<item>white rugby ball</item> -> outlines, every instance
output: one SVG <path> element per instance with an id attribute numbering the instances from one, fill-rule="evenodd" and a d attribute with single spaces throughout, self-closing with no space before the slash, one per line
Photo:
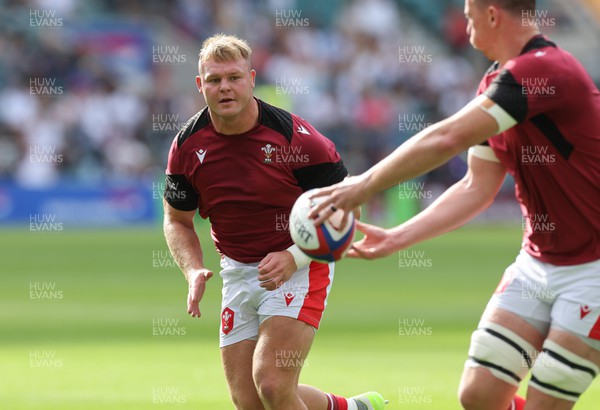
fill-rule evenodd
<path id="1" fill-rule="evenodd" d="M 289 226 L 291 237 L 295 244 L 307 255 L 313 259 L 322 262 L 331 262 L 336 261 L 342 258 L 350 247 L 353 241 L 355 232 L 355 222 L 354 213 L 349 213 L 345 226 L 340 226 L 344 211 L 338 210 L 331 215 L 324 223 L 318 226 L 314 226 L 314 220 L 307 217 L 312 208 L 323 201 L 325 197 L 319 197 L 312 199 L 308 198 L 314 191 L 313 189 L 302 194 L 296 201 L 291 211 L 289 221 Z"/>

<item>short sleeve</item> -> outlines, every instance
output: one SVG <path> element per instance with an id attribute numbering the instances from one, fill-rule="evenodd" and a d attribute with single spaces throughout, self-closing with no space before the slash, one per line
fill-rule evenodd
<path id="1" fill-rule="evenodd" d="M 185 168 L 180 154 L 180 150 L 177 143 L 177 138 L 175 138 L 171 146 L 168 159 L 165 181 L 165 188 L 163 196 L 166 202 L 175 209 L 183 211 L 191 211 L 197 209 L 198 206 L 199 196 L 185 172 Z"/>
<path id="2" fill-rule="evenodd" d="M 502 108 L 519 123 L 541 114 L 551 111 L 563 104 L 565 100 L 562 95 L 566 95 L 568 79 L 564 77 L 548 57 L 549 52 L 539 51 L 526 54 L 508 62 L 505 66 L 483 93 Z"/>
<path id="3" fill-rule="evenodd" d="M 315 188 L 325 187 L 342 181 L 349 174 L 333 142 L 328 139 L 320 133 L 310 124 L 306 121 L 298 117 L 294 117 L 294 130 L 291 142 L 290 151 L 296 153 L 295 161 L 290 162 L 290 167 L 301 188 L 305 191 Z"/>

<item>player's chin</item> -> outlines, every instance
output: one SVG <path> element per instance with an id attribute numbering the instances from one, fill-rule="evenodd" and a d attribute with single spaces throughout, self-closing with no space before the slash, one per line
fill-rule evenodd
<path id="1" fill-rule="evenodd" d="M 232 112 L 239 111 L 240 109 L 240 102 L 236 99 L 214 99 L 209 105 L 211 110 L 221 116 L 225 115 Z"/>
<path id="2" fill-rule="evenodd" d="M 235 118 L 240 112 L 240 110 L 237 104 L 229 103 L 223 104 L 219 103 L 212 111 L 219 117 L 225 119 Z"/>

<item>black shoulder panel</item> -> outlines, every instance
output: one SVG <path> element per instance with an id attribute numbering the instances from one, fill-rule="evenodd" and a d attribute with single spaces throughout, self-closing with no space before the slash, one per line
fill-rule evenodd
<path id="1" fill-rule="evenodd" d="M 260 114 L 259 123 L 281 134 L 291 143 L 293 132 L 293 121 L 291 113 L 280 108 L 268 104 L 261 100 L 257 99 L 260 109 Z"/>
<path id="2" fill-rule="evenodd" d="M 558 47 L 555 43 L 550 41 L 543 36 L 539 35 L 531 39 L 524 47 L 521 53 L 521 55 L 526 53 L 532 50 L 548 47 Z"/>
<path id="3" fill-rule="evenodd" d="M 349 174 L 342 160 L 338 161 L 340 162 L 334 163 L 329 162 L 305 167 L 293 171 L 293 174 L 298 181 L 298 185 L 302 188 L 303 192 L 316 188 L 323 188 L 342 181 Z"/>
<path id="4" fill-rule="evenodd" d="M 553 121 L 545 114 L 540 114 L 530 119 L 530 120 L 558 151 L 565 160 L 568 160 L 574 148 L 573 144 L 571 144 Z"/>
<path id="5" fill-rule="evenodd" d="M 507 70 L 503 69 L 490 85 L 483 93 L 497 104 L 519 123 L 523 122 L 527 115 L 528 107 L 527 95 L 523 93 L 521 84 L 519 84 L 511 73 Z"/>
<path id="6" fill-rule="evenodd" d="M 178 148 L 192 135 L 201 129 L 207 126 L 210 122 L 208 111 L 208 106 L 206 108 L 196 114 L 189 119 L 182 129 L 178 132 L 177 137 L 177 144 Z"/>

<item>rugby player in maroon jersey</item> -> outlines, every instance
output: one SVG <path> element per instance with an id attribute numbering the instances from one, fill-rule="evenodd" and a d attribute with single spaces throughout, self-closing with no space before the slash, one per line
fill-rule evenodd
<path id="1" fill-rule="evenodd" d="M 169 153 L 164 198 L 164 233 L 171 252 L 188 281 L 188 313 L 195 317 L 201 317 L 199 305 L 212 272 L 204 263 L 202 249 L 193 223 L 195 212 L 210 220 L 212 237 L 221 257 L 221 275 L 223 282 L 220 344 L 224 369 L 233 403 L 240 410 L 280 409 L 285 410 L 382 410 L 385 404 L 380 393 L 370 392 L 348 398 L 322 392 L 314 387 L 298 384 L 299 376 L 321 320 L 333 279 L 334 264 L 312 263 L 292 241 L 286 223 L 295 200 L 305 191 L 343 181 L 348 173 L 333 144 L 302 118 L 253 97 L 255 73 L 250 64 L 251 50 L 243 39 L 220 34 L 205 40 L 200 53 L 197 86 L 208 106 L 192 117 L 175 137 Z"/>
<path id="2" fill-rule="evenodd" d="M 507 268 L 473 335 L 459 390 L 460 401 L 465 409 L 500 410 L 524 408 L 528 410 L 571 409 L 598 373 L 600 364 L 600 93 L 583 67 L 574 57 L 541 34 L 537 25 L 535 0 L 465 0 L 465 8 L 471 44 L 494 63 L 481 82 L 476 98 L 456 114 L 420 132 L 366 172 L 315 193 L 328 198 L 311 212 L 317 225 L 337 208 L 348 212 L 369 199 L 374 193 L 432 170 L 464 150 L 469 150 L 467 174 L 420 214 L 397 227 L 386 229 L 359 223 L 358 228 L 367 235 L 349 251 L 348 256 L 370 258 L 382 257 L 452 230 L 466 223 L 490 205 L 508 173 L 514 178 L 516 195 L 526 223 L 522 248 L 514 263 Z M 515 395 L 522 379 L 531 371 L 526 402 Z"/>

